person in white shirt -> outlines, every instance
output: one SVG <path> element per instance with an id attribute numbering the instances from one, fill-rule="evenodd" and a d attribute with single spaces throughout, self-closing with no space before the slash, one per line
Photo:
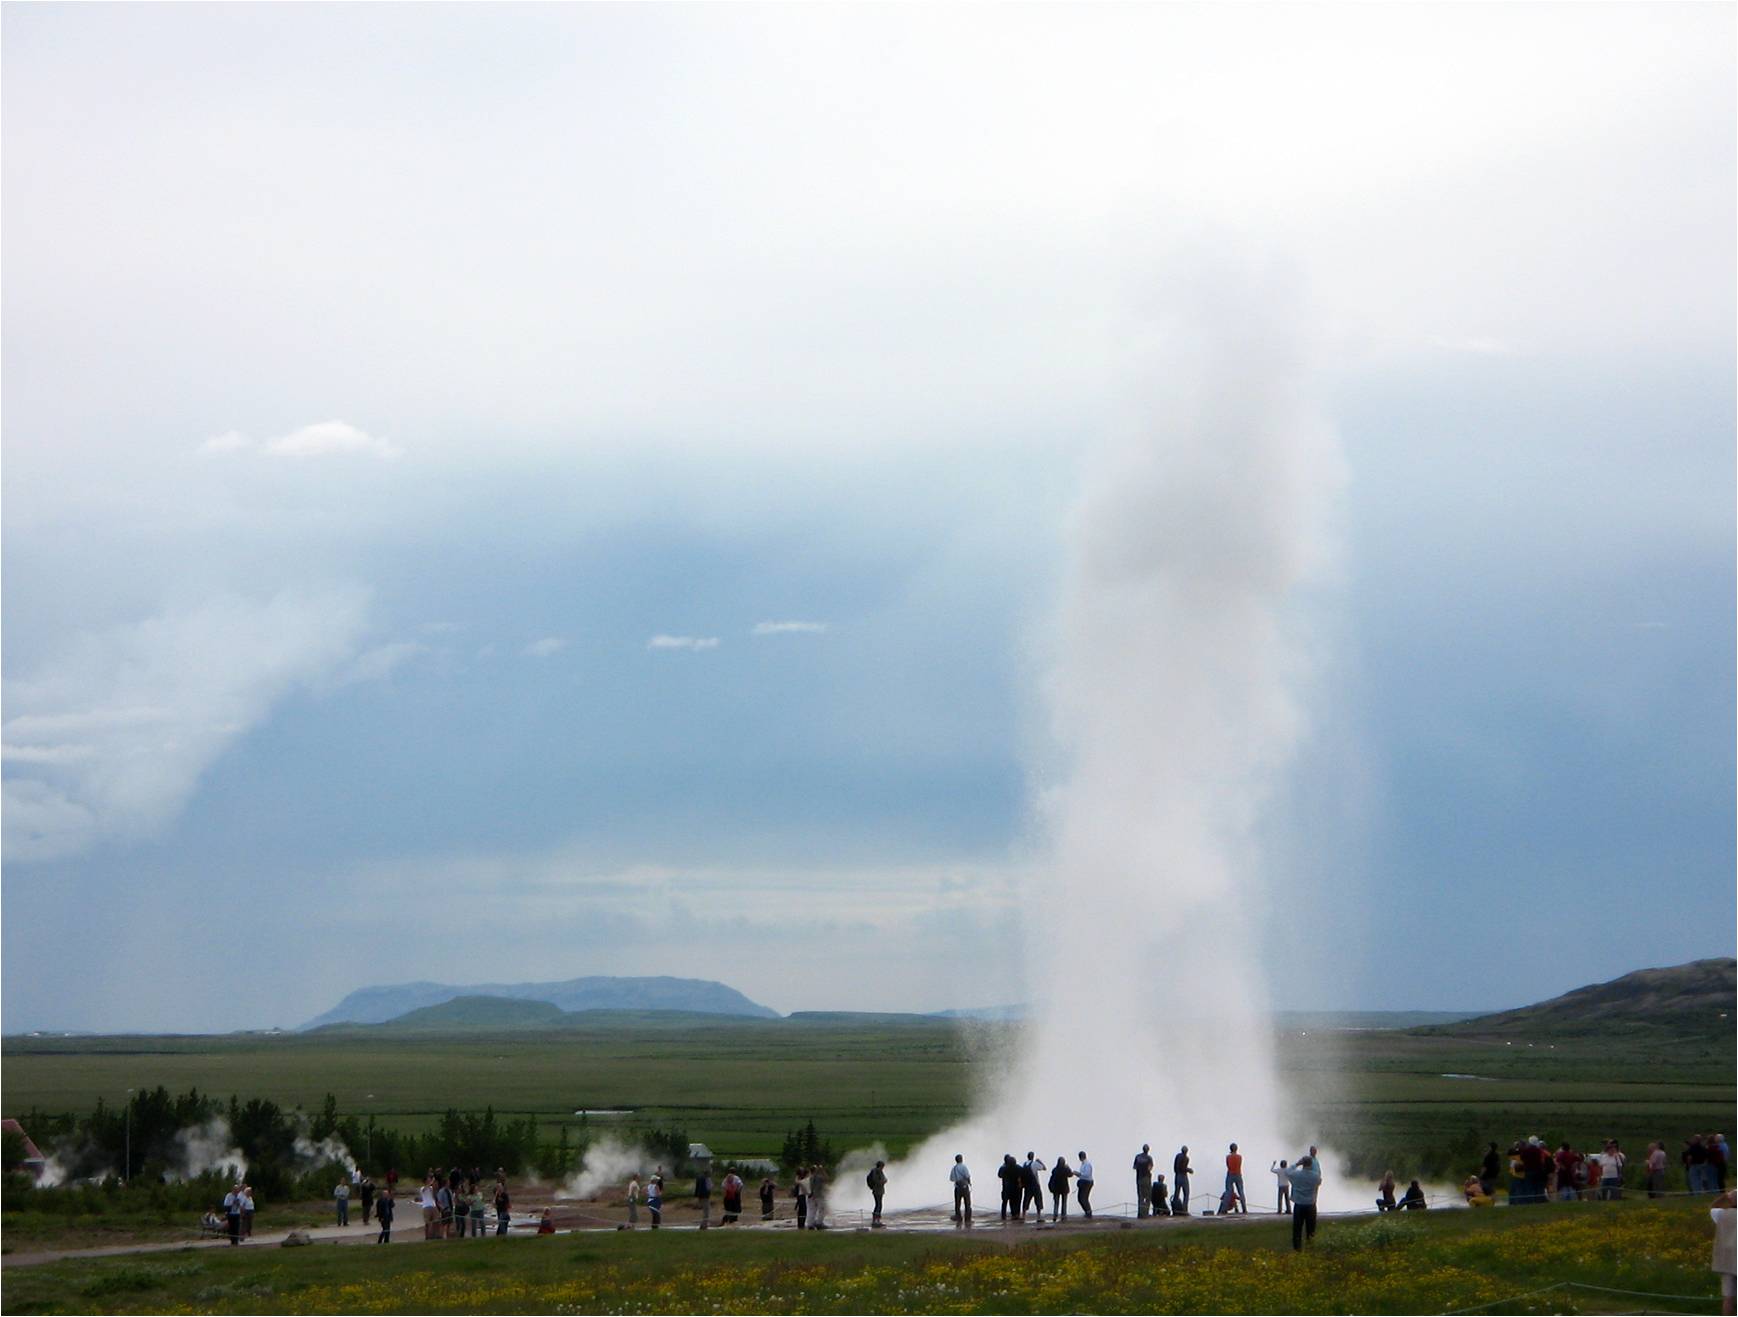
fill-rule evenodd
<path id="1" fill-rule="evenodd" d="M 1277 1181 L 1278 1197 L 1277 1214 L 1288 1214 L 1291 1210 L 1290 1185 L 1287 1161 L 1282 1159 L 1274 1162 L 1270 1166 L 1270 1171 L 1275 1174 Z"/>
<path id="2" fill-rule="evenodd" d="M 641 1186 L 637 1175 L 632 1175 L 627 1185 L 627 1220 L 630 1228 L 636 1225 L 638 1220 L 638 1205 L 641 1194 Z"/>
<path id="3" fill-rule="evenodd" d="M 437 1238 L 437 1222 L 439 1211 L 432 1175 L 424 1180 L 419 1197 L 419 1205 L 422 1211 L 426 1239 Z"/>
<path id="4" fill-rule="evenodd" d="M 1084 1150 L 1078 1152 L 1079 1164 L 1076 1173 L 1076 1196 L 1077 1204 L 1084 1217 L 1090 1219 L 1093 1215 L 1090 1202 L 1090 1197 L 1093 1185 L 1093 1168 Z"/>
<path id="5" fill-rule="evenodd" d="M 1600 1173 L 1598 1197 L 1602 1200 L 1615 1200 L 1621 1198 L 1623 1170 L 1626 1160 L 1615 1140 L 1607 1140 L 1603 1151 L 1593 1159 L 1599 1167 Z"/>
<path id="6" fill-rule="evenodd" d="M 1738 1300 L 1738 1226 L 1738 1202 L 1731 1191 L 1725 1191 L 1716 1198 L 1711 1209 L 1711 1216 L 1715 1226 L 1715 1235 L 1711 1269 L 1721 1278 L 1722 1314 L 1726 1317 L 1733 1317 Z"/>
<path id="7" fill-rule="evenodd" d="M 223 1201 L 226 1217 L 226 1223 L 229 1240 L 232 1245 L 240 1245 L 243 1199 L 242 1185 L 237 1184 Z"/>
<path id="8" fill-rule="evenodd" d="M 971 1226 L 971 1175 L 963 1160 L 963 1154 L 956 1154 L 955 1163 L 951 1169 L 949 1178 L 953 1187 L 954 1203 L 953 1221 L 957 1225 Z"/>
<path id="9" fill-rule="evenodd" d="M 338 1226 L 348 1226 L 348 1211 L 351 1187 L 349 1182 L 340 1180 L 334 1188 L 334 1197 L 336 1205 L 337 1222 Z"/>

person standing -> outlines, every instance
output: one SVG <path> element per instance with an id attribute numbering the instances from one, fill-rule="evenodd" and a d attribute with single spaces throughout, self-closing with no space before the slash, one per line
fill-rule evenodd
<path id="1" fill-rule="evenodd" d="M 463 1197 L 463 1184 L 460 1179 L 452 1178 L 445 1182 L 445 1198 L 440 1200 L 443 1210 L 443 1236 L 447 1238 L 458 1238 L 463 1236 L 467 1218 Z"/>
<path id="2" fill-rule="evenodd" d="M 709 1229 L 711 1224 L 711 1178 L 708 1170 L 703 1168 L 696 1173 L 693 1195 L 701 1213 L 700 1229 Z"/>
<path id="3" fill-rule="evenodd" d="M 1621 1200 L 1623 1171 L 1626 1160 L 1616 1140 L 1607 1140 L 1603 1151 L 1596 1159 L 1600 1170 L 1599 1187 L 1599 1198 L 1603 1201 Z"/>
<path id="4" fill-rule="evenodd" d="M 739 1221 L 742 1210 L 742 1191 L 745 1184 L 732 1167 L 728 1170 L 722 1186 L 723 1192 L 723 1214 L 721 1224 L 734 1224 Z"/>
<path id="5" fill-rule="evenodd" d="M 1301 1251 L 1306 1241 L 1313 1241 L 1317 1222 L 1317 1198 L 1322 1178 L 1313 1156 L 1304 1156 L 1289 1172 L 1293 1210 L 1292 1238 L 1294 1251 Z"/>
<path id="6" fill-rule="evenodd" d="M 229 1241 L 232 1246 L 238 1246 L 242 1236 L 242 1218 L 243 1186 L 237 1183 L 223 1200 Z"/>
<path id="7" fill-rule="evenodd" d="M 1173 1185 L 1172 1208 L 1173 1215 L 1189 1216 L 1190 1184 L 1191 1169 L 1188 1146 L 1183 1144 L 1173 1160 Z"/>
<path id="8" fill-rule="evenodd" d="M 351 1185 L 347 1179 L 340 1179 L 333 1190 L 336 1208 L 337 1224 L 342 1227 L 348 1226 L 348 1211 L 351 1189 Z"/>
<path id="9" fill-rule="evenodd" d="M 432 1173 L 426 1179 L 420 1191 L 419 1202 L 423 1217 L 426 1241 L 439 1238 L 439 1202 L 435 1178 Z"/>
<path id="10" fill-rule="evenodd" d="M 651 1227 L 654 1231 L 660 1228 L 663 1199 L 663 1181 L 661 1175 L 655 1173 L 646 1186 L 646 1200 Z"/>
<path id="11" fill-rule="evenodd" d="M 1154 1164 L 1149 1145 L 1143 1144 L 1140 1153 L 1134 1158 L 1133 1165 L 1135 1180 L 1137 1211 L 1137 1219 L 1145 1219 L 1149 1214 Z"/>
<path id="12" fill-rule="evenodd" d="M 390 1191 L 389 1189 L 380 1195 L 375 1211 L 379 1229 L 377 1243 L 383 1244 L 390 1243 L 391 1228 L 395 1211 L 395 1202 Z"/>
<path id="13" fill-rule="evenodd" d="M 497 1220 L 496 1237 L 504 1237 L 508 1233 L 511 1203 L 508 1188 L 504 1178 L 498 1178 L 495 1183 L 493 1195 L 493 1203 Z"/>
<path id="14" fill-rule="evenodd" d="M 878 1160 L 868 1173 L 866 1179 L 867 1186 L 872 1194 L 873 1204 L 871 1223 L 872 1228 L 884 1228 L 884 1223 L 882 1219 L 884 1194 L 887 1182 L 884 1161 Z M 770 1217 L 770 1206 L 767 1213 Z"/>
<path id="15" fill-rule="evenodd" d="M 808 1167 L 799 1167 L 794 1185 L 796 1228 L 800 1231 L 807 1228 L 808 1203 L 810 1185 Z"/>
<path id="16" fill-rule="evenodd" d="M 1024 1183 L 1024 1171 L 1011 1154 L 1005 1154 L 1003 1162 L 998 1169 L 997 1176 L 1002 1183 L 999 1208 L 999 1220 L 1019 1219 Z"/>
<path id="17" fill-rule="evenodd" d="M 473 1179 L 468 1183 L 467 1200 L 469 1208 L 471 1237 L 476 1240 L 484 1237 L 487 1201 L 479 1180 Z"/>
<path id="18" fill-rule="evenodd" d="M 1238 1149 L 1238 1143 L 1231 1142 L 1226 1159 L 1226 1193 L 1233 1194 L 1241 1213 L 1246 1215 L 1248 1211 L 1242 1169 L 1243 1159 Z"/>
<path id="19" fill-rule="evenodd" d="M 1681 1156 L 1686 1174 L 1687 1190 L 1692 1194 L 1699 1194 L 1705 1191 L 1705 1174 L 1707 1163 L 1707 1150 L 1700 1134 L 1694 1134 L 1689 1139 Z"/>
<path id="20" fill-rule="evenodd" d="M 1715 1234 L 1711 1268 L 1720 1278 L 1723 1317 L 1733 1317 L 1738 1305 L 1738 1202 L 1730 1191 L 1722 1191 L 1711 1205 L 1710 1214 L 1715 1226 Z"/>
<path id="21" fill-rule="evenodd" d="M 1497 1142 L 1491 1141 L 1483 1158 L 1478 1178 L 1483 1194 L 1488 1197 L 1493 1197 L 1500 1176 L 1501 1166 L 1501 1158 Z"/>
<path id="22" fill-rule="evenodd" d="M 256 1209 L 256 1198 L 251 1185 L 243 1184 L 242 1189 L 242 1237 L 251 1239 Z"/>
<path id="23" fill-rule="evenodd" d="M 1646 1188 L 1649 1199 L 1664 1196 L 1667 1158 L 1663 1143 L 1657 1140 L 1650 1143 L 1646 1164 Z"/>
<path id="24" fill-rule="evenodd" d="M 818 1230 L 825 1228 L 824 1214 L 825 1210 L 827 1182 L 825 1167 L 818 1165 L 811 1168 L 810 1177 L 809 1229 Z"/>
<path id="25" fill-rule="evenodd" d="M 1085 1151 L 1081 1149 L 1078 1153 L 1079 1163 L 1076 1188 L 1077 1203 L 1084 1217 L 1091 1220 L 1092 1214 L 1090 1198 L 1094 1182 L 1094 1171 Z"/>
<path id="26" fill-rule="evenodd" d="M 1281 1215 L 1291 1212 L 1290 1184 L 1288 1174 L 1288 1164 L 1286 1160 L 1280 1159 L 1270 1165 L 1270 1170 L 1277 1178 L 1277 1203 L 1276 1212 Z"/>
<path id="27" fill-rule="evenodd" d="M 1553 1160 L 1556 1172 L 1556 1196 L 1561 1201 L 1576 1201 L 1579 1195 L 1576 1181 L 1581 1155 L 1565 1140 L 1554 1155 Z"/>
<path id="28" fill-rule="evenodd" d="M 1044 1182 L 1041 1175 L 1047 1168 L 1041 1159 L 1037 1158 L 1034 1151 L 1029 1150 L 1023 1168 L 1021 1216 L 1023 1220 L 1028 1212 L 1034 1213 L 1034 1220 L 1042 1220 Z"/>
<path id="29" fill-rule="evenodd" d="M 771 1221 L 774 1216 L 774 1204 L 776 1193 L 776 1183 L 772 1176 L 765 1177 L 760 1186 L 759 1195 L 761 1204 L 763 1221 Z"/>
<path id="30" fill-rule="evenodd" d="M 377 1187 L 371 1176 L 364 1176 L 360 1183 L 358 1192 L 362 1209 L 362 1221 L 365 1226 L 370 1223 Z"/>
<path id="31" fill-rule="evenodd" d="M 949 1177 L 953 1192 L 954 1207 L 953 1220 L 956 1226 L 970 1227 L 971 1221 L 971 1175 L 963 1160 L 963 1154 L 956 1154 L 955 1162 L 949 1173 Z"/>
<path id="32" fill-rule="evenodd" d="M 638 1221 L 638 1206 L 641 1195 L 641 1187 L 637 1174 L 631 1174 L 626 1187 L 627 1215 L 627 1223 L 630 1229 L 634 1228 Z"/>
<path id="33" fill-rule="evenodd" d="M 1064 1155 L 1059 1155 L 1051 1168 L 1048 1186 L 1052 1197 L 1052 1223 L 1066 1218 L 1067 1210 L 1067 1201 L 1070 1191 L 1069 1181 L 1076 1174 Z"/>

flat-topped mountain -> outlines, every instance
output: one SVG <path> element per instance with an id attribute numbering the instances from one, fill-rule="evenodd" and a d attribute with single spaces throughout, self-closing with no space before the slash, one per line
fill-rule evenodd
<path id="1" fill-rule="evenodd" d="M 1727 958 L 1700 960 L 1677 966 L 1639 970 L 1604 983 L 1585 986 L 1541 1003 L 1417 1031 L 1459 1036 L 1534 1037 L 1627 1033 L 1690 1038 L 1702 1037 L 1731 1039 L 1733 1033 L 1738 960 Z"/>
<path id="2" fill-rule="evenodd" d="M 304 1030 L 340 1023 L 379 1024 L 462 998 L 470 999 L 458 1014 L 476 1023 L 476 999 L 493 998 L 545 1004 L 558 1012 L 602 1010 L 643 1011 L 671 1011 L 778 1019 L 778 1013 L 717 982 L 669 977 L 629 977 L 591 976 L 556 982 L 508 984 L 453 985 L 424 982 L 366 987 L 350 993 L 333 1008 L 303 1025 Z M 500 1022 L 526 1023 L 525 1013 L 509 1009 Z"/>

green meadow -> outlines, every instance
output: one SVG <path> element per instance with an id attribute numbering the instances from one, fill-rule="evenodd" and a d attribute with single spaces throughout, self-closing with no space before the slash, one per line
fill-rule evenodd
<path id="1" fill-rule="evenodd" d="M 119 1107 L 131 1086 L 255 1096 L 313 1111 L 332 1093 L 341 1111 L 403 1130 L 427 1128 L 448 1108 L 534 1115 L 551 1143 L 565 1124 L 575 1142 L 619 1123 L 681 1129 L 727 1158 L 776 1156 L 785 1133 L 808 1120 L 838 1149 L 880 1140 L 895 1155 L 960 1118 L 1020 1026 L 906 1017 L 801 1016 L 780 1020 L 598 1013 L 597 1018 L 557 1030 L 402 1032 L 390 1028 L 325 1030 L 309 1034 L 45 1039 L 11 1037 L 4 1042 L 3 1096 L 6 1114 L 88 1110 L 99 1099 Z M 1297 1138 L 1342 1148 L 1361 1166 L 1438 1174 L 1457 1167 L 1489 1138 L 1504 1143 L 1531 1133 L 1583 1143 L 1613 1135 L 1635 1152 L 1657 1137 L 1673 1148 L 1691 1130 L 1735 1131 L 1734 1049 L 1730 1038 L 1677 1043 L 1595 1036 L 1532 1045 L 1413 1032 L 1292 1030 L 1275 1038 L 1280 1075 L 1301 1114 Z M 1161 1109 L 1153 1114 L 1156 1142 L 1189 1141 L 1190 1130 L 1167 1130 Z M 622 1110 L 629 1116 L 577 1117 L 579 1110 Z"/>
<path id="2" fill-rule="evenodd" d="M 1719 1288 L 1708 1266 L 1712 1229 L 1703 1203 L 1666 1200 L 1327 1219 L 1311 1249 L 1296 1255 L 1283 1221 L 1211 1222 L 1143 1229 L 1045 1232 L 991 1229 L 928 1235 L 888 1232 L 646 1231 L 415 1245 L 193 1250 L 8 1268 L 2 1307 L 13 1314 L 114 1313 L 1057 1313 L 1395 1313 L 1446 1312 L 1474 1306 L 1491 1313 L 1715 1312 Z"/>

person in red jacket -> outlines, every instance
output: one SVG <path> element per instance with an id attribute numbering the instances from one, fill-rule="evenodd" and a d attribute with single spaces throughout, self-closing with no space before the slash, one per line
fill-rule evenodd
<path id="1" fill-rule="evenodd" d="M 1226 1159 L 1226 1170 L 1225 1193 L 1234 1197 L 1242 1214 L 1248 1214 L 1242 1170 L 1243 1159 L 1238 1150 L 1238 1144 L 1234 1142 L 1229 1145 L 1229 1149 Z"/>

